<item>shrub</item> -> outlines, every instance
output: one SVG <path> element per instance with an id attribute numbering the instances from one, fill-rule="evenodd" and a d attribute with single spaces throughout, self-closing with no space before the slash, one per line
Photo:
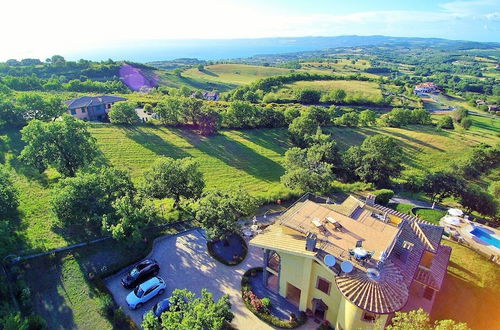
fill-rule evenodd
<path id="1" fill-rule="evenodd" d="M 36 314 L 32 314 L 27 317 L 28 322 L 28 330 L 38 330 L 47 329 L 47 324 L 45 320 L 40 315 Z"/>
<path id="2" fill-rule="evenodd" d="M 265 308 L 270 308 L 271 304 L 271 302 L 270 298 L 266 297 L 265 297 L 261 299 L 262 303 Z"/>
<path id="3" fill-rule="evenodd" d="M 376 197 L 375 201 L 377 204 L 386 205 L 387 205 L 390 199 L 394 196 L 394 192 L 392 190 L 388 189 L 381 189 L 373 192 L 373 193 Z"/>
<path id="4" fill-rule="evenodd" d="M 461 122 L 461 126 L 466 130 L 468 130 L 472 125 L 472 120 L 469 118 L 463 118 Z"/>
<path id="5" fill-rule="evenodd" d="M 115 308 L 116 308 L 115 303 L 110 295 L 106 294 L 102 295 L 103 296 L 98 297 L 97 302 L 99 313 L 104 316 L 111 317 L 113 316 Z"/>
<path id="6" fill-rule="evenodd" d="M 443 116 L 439 118 L 437 123 L 437 127 L 443 129 L 452 129 L 454 128 L 453 119 L 449 116 Z"/>
<path id="7" fill-rule="evenodd" d="M 305 88 L 306 89 L 302 89 L 297 92 L 297 100 L 299 103 L 308 104 L 314 104 L 319 102 L 321 96 L 321 92 L 317 90 Z"/>
<path id="8" fill-rule="evenodd" d="M 252 271 L 262 272 L 262 267 L 255 267 L 257 268 L 252 268 L 246 271 L 242 279 L 242 297 L 245 304 L 249 310 L 262 320 L 267 323 L 276 327 L 290 329 L 298 327 L 304 324 L 307 319 L 305 313 L 301 313 L 298 318 L 295 315 L 291 316 L 291 320 L 282 320 L 270 314 L 269 309 L 264 307 L 263 301 L 268 298 L 259 299 L 251 290 L 250 285 L 243 285 L 243 281 L 248 281 L 249 276 Z"/>
<path id="9" fill-rule="evenodd" d="M 149 114 L 153 112 L 153 106 L 151 104 L 147 103 L 144 106 L 143 110 L 145 110 L 143 111 Z"/>

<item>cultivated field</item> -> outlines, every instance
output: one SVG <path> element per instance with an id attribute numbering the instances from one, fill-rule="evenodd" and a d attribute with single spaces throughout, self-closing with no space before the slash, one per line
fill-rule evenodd
<path id="1" fill-rule="evenodd" d="M 333 80 L 329 81 L 301 81 L 295 82 L 286 86 L 294 90 L 304 88 L 311 88 L 326 92 L 333 89 L 342 89 L 346 91 L 347 95 L 354 94 L 360 94 L 364 97 L 370 98 L 373 97 L 381 96 L 381 92 L 377 83 L 368 81 L 346 80 Z"/>
<path id="2" fill-rule="evenodd" d="M 286 129 L 224 130 L 219 135 L 207 138 L 196 135 L 189 131 L 155 126 L 121 127 L 105 124 L 97 124 L 90 128 L 104 156 L 114 165 L 130 172 L 135 183 L 141 184 L 143 174 L 159 156 L 178 157 L 193 157 L 197 159 L 204 174 L 208 189 L 216 187 L 221 188 L 240 187 L 266 200 L 272 200 L 290 192 L 279 183 L 280 176 L 285 172 L 281 164 L 286 149 L 290 147 L 286 134 Z M 492 119 L 482 117 L 472 116 L 474 124 L 469 131 L 440 131 L 428 126 L 413 126 L 406 129 L 388 128 L 331 128 L 324 130 L 332 134 L 341 148 L 359 144 L 368 136 L 376 134 L 387 134 L 399 140 L 404 150 L 405 175 L 415 174 L 434 168 L 446 168 L 470 149 L 474 145 L 482 142 L 492 144 L 497 143 L 500 130 L 500 123 Z M 19 132 L 14 129 L 1 134 L 9 151 L 4 156 L 20 194 L 19 222 L 19 232 L 28 244 L 20 248 L 31 250 L 48 250 L 82 240 L 82 235 L 59 227 L 50 207 L 51 194 L 59 178 L 56 172 L 50 170 L 41 175 L 21 164 L 16 158 L 23 146 Z"/>
<path id="3" fill-rule="evenodd" d="M 290 69 L 272 67 L 238 64 L 218 64 L 206 66 L 204 70 L 200 71 L 196 68 L 192 68 L 187 70 L 182 73 L 182 76 L 185 77 L 202 81 L 222 83 L 237 86 L 250 83 L 256 80 L 270 76 L 281 75 L 289 73 Z"/>

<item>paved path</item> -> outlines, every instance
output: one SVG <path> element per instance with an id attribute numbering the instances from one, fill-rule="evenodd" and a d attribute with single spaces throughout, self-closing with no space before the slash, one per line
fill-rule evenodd
<path id="1" fill-rule="evenodd" d="M 389 203 L 396 203 L 409 204 L 414 206 L 415 207 L 428 208 L 432 208 L 432 203 L 426 201 L 422 201 L 408 198 L 396 195 L 394 197 L 390 199 Z M 442 206 L 436 203 L 435 207 L 433 208 L 440 210 L 447 210 L 448 208 Z"/>
<path id="2" fill-rule="evenodd" d="M 126 306 L 125 298 L 129 291 L 123 288 L 120 283 L 120 279 L 128 268 L 106 279 L 106 285 L 113 295 L 116 301 L 136 323 L 140 324 L 143 314 L 161 299 L 167 298 L 175 288 L 186 288 L 198 294 L 202 288 L 206 288 L 214 294 L 214 298 L 218 299 L 224 294 L 229 294 L 233 312 L 236 316 L 232 323 L 235 327 L 242 330 L 249 329 L 273 329 L 263 322 L 247 309 L 241 298 L 240 287 L 242 276 L 247 269 L 262 265 L 262 253 L 261 249 L 250 246 L 247 258 L 239 265 L 232 267 L 221 264 L 209 256 L 206 247 L 206 241 L 198 229 L 196 229 L 173 236 L 167 236 L 157 240 L 152 251 L 148 256 L 157 260 L 161 268 L 159 276 L 163 278 L 167 285 L 167 292 L 161 297 L 157 297 L 148 302 L 140 310 L 132 311 Z"/>

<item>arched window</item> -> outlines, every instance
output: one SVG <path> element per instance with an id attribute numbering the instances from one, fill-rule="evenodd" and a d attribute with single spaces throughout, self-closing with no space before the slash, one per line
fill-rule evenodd
<path id="1" fill-rule="evenodd" d="M 279 272 L 280 266 L 280 256 L 274 251 L 270 251 L 268 261 L 267 267 L 277 272 Z"/>

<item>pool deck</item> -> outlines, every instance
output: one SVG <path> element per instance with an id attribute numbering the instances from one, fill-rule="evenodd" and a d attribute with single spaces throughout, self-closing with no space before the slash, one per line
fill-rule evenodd
<path id="1" fill-rule="evenodd" d="M 464 242 L 474 249 L 475 249 L 487 256 L 491 260 L 500 265 L 500 249 L 470 233 L 476 228 L 480 228 L 494 237 L 500 240 L 500 231 L 496 229 L 459 217 L 460 221 L 453 224 L 446 221 L 450 216 L 446 216 L 440 219 L 440 225 L 444 227 L 446 232 L 451 233 L 449 234 L 460 242 Z"/>

